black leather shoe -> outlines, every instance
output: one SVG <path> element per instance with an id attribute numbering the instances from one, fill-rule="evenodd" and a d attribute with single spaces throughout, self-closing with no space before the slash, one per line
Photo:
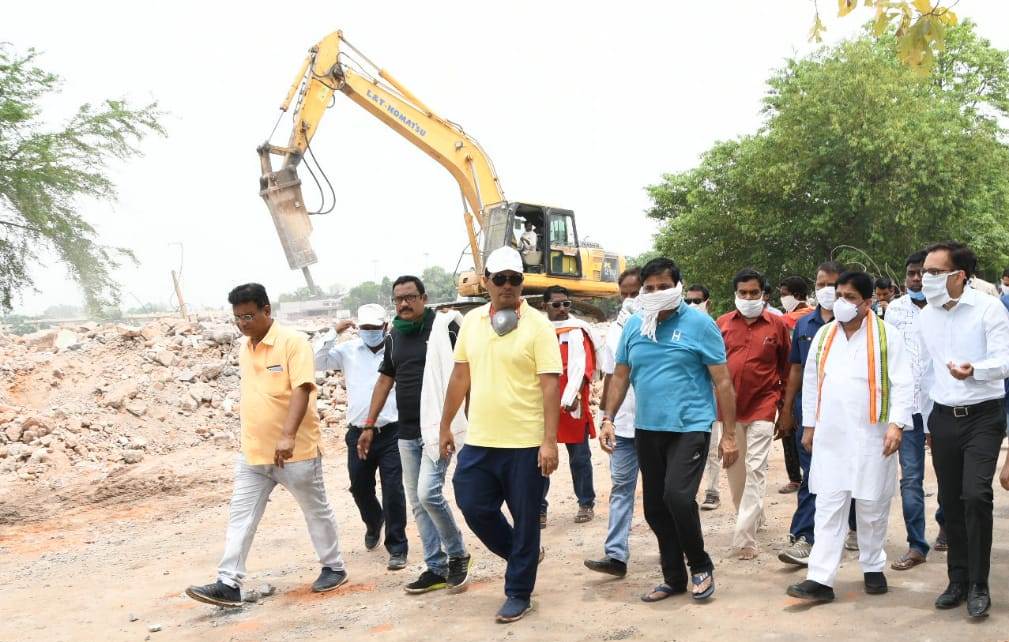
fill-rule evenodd
<path id="1" fill-rule="evenodd" d="M 938 609 L 949 609 L 957 607 L 965 601 L 966 597 L 966 586 L 960 583 L 950 582 L 946 589 L 935 601 L 935 607 Z"/>
<path id="2" fill-rule="evenodd" d="M 786 592 L 789 596 L 812 602 L 829 602 L 835 599 L 834 590 L 830 587 L 811 580 L 805 580 L 803 582 L 789 586 Z"/>
<path id="3" fill-rule="evenodd" d="M 627 568 L 626 563 L 609 557 L 598 560 L 584 560 L 584 565 L 589 569 L 597 572 L 606 574 L 621 578 L 625 576 Z"/>
<path id="4" fill-rule="evenodd" d="M 865 592 L 868 594 L 885 594 L 888 590 L 887 580 L 883 572 L 869 572 L 864 574 L 864 582 Z"/>
<path id="5" fill-rule="evenodd" d="M 991 604 L 988 586 L 984 584 L 973 584 L 970 588 L 967 601 L 967 608 L 969 616 L 974 618 L 987 617 Z"/>

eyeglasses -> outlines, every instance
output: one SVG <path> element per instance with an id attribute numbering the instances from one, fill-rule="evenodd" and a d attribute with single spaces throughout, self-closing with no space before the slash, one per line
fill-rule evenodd
<path id="1" fill-rule="evenodd" d="M 495 286 L 502 287 L 507 283 L 515 287 L 516 287 L 522 284 L 524 280 L 524 274 L 514 273 L 508 275 L 501 273 L 491 276 L 491 281 Z"/>
<path id="2" fill-rule="evenodd" d="M 702 298 L 685 298 L 683 301 L 689 305 L 698 305 L 704 302 Z"/>
<path id="3" fill-rule="evenodd" d="M 409 295 L 395 296 L 391 299 L 397 306 L 403 303 L 412 304 L 417 301 L 421 296 L 417 294 L 407 294 Z"/>
<path id="4" fill-rule="evenodd" d="M 247 323 L 252 321 L 256 317 L 258 313 L 254 313 L 252 314 L 234 315 L 234 319 L 237 324 L 243 322 Z"/>
<path id="5" fill-rule="evenodd" d="M 565 301 L 554 301 L 549 303 L 554 309 L 558 309 L 562 308 L 567 309 L 571 307 L 572 303 L 569 299 Z"/>

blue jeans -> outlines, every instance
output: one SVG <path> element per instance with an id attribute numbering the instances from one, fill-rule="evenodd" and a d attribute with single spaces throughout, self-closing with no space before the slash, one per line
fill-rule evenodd
<path id="1" fill-rule="evenodd" d="M 594 507 L 595 496 L 593 482 L 593 474 L 588 434 L 586 434 L 585 441 L 575 444 L 565 444 L 567 448 L 574 491 L 580 507 Z M 548 504 L 547 497 L 550 486 L 550 478 L 546 477 L 540 509 L 541 514 L 547 514 Z"/>
<path id="2" fill-rule="evenodd" d="M 924 473 L 925 436 L 923 419 L 919 413 L 912 416 L 914 429 L 904 431 L 899 451 L 899 458 L 901 470 L 900 487 L 903 514 L 909 548 L 917 551 L 926 557 L 930 549 L 925 536 L 925 502 L 923 485 Z"/>
<path id="3" fill-rule="evenodd" d="M 448 558 L 464 557 L 467 553 L 462 536 L 442 491 L 449 461 L 443 458 L 433 462 L 423 451 L 423 441 L 419 439 L 411 440 L 399 439 L 399 451 L 402 464 L 404 488 L 411 505 L 423 547 L 426 566 L 433 573 L 446 578 L 448 571 Z"/>
<path id="4" fill-rule="evenodd" d="M 604 552 L 607 557 L 627 563 L 629 559 L 629 534 L 631 527 L 639 468 L 634 439 L 616 436 L 616 444 L 610 459 L 610 470 L 612 483 L 609 502 L 609 516 L 607 537 L 604 546 Z"/>
<path id="5" fill-rule="evenodd" d="M 795 416 L 797 424 L 794 433 L 794 437 L 798 450 L 802 479 L 797 495 L 797 507 L 790 526 L 790 534 L 793 539 L 804 537 L 810 544 L 814 543 L 814 524 L 816 495 L 809 492 L 808 483 L 811 460 L 811 453 L 806 451 L 801 442 L 804 431 L 802 424 L 801 410 L 796 409 Z"/>
<path id="6" fill-rule="evenodd" d="M 510 597 L 528 600 L 533 591 L 539 565 L 540 535 L 538 512 L 544 478 L 538 467 L 539 447 L 523 448 L 496 448 L 467 445 L 459 451 L 453 482 L 456 500 L 468 526 L 491 552 L 507 561 L 505 576 L 505 594 Z M 510 524 L 500 509 L 505 502 L 512 517 Z"/>

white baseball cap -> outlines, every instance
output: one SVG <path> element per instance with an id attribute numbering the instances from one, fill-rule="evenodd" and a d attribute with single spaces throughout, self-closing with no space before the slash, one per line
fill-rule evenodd
<path id="1" fill-rule="evenodd" d="M 507 271 L 512 271 L 520 274 L 524 272 L 522 258 L 517 250 L 509 246 L 503 246 L 491 252 L 486 261 L 485 268 L 490 274 Z"/>
<path id="2" fill-rule="evenodd" d="M 383 326 L 387 321 L 387 314 L 385 308 L 378 304 L 366 304 L 359 307 L 357 313 L 357 326 Z"/>

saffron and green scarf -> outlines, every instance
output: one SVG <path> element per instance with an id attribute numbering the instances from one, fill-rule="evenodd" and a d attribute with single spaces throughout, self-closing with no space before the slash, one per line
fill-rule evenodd
<path id="1" fill-rule="evenodd" d="M 883 320 L 870 311 L 866 319 L 868 398 L 869 423 L 888 422 L 889 409 L 890 383 L 888 373 L 888 355 L 887 336 Z M 840 324 L 835 321 L 825 327 L 818 343 L 816 358 L 818 380 L 817 391 L 817 419 L 819 419 L 823 385 L 827 358 Z"/>

